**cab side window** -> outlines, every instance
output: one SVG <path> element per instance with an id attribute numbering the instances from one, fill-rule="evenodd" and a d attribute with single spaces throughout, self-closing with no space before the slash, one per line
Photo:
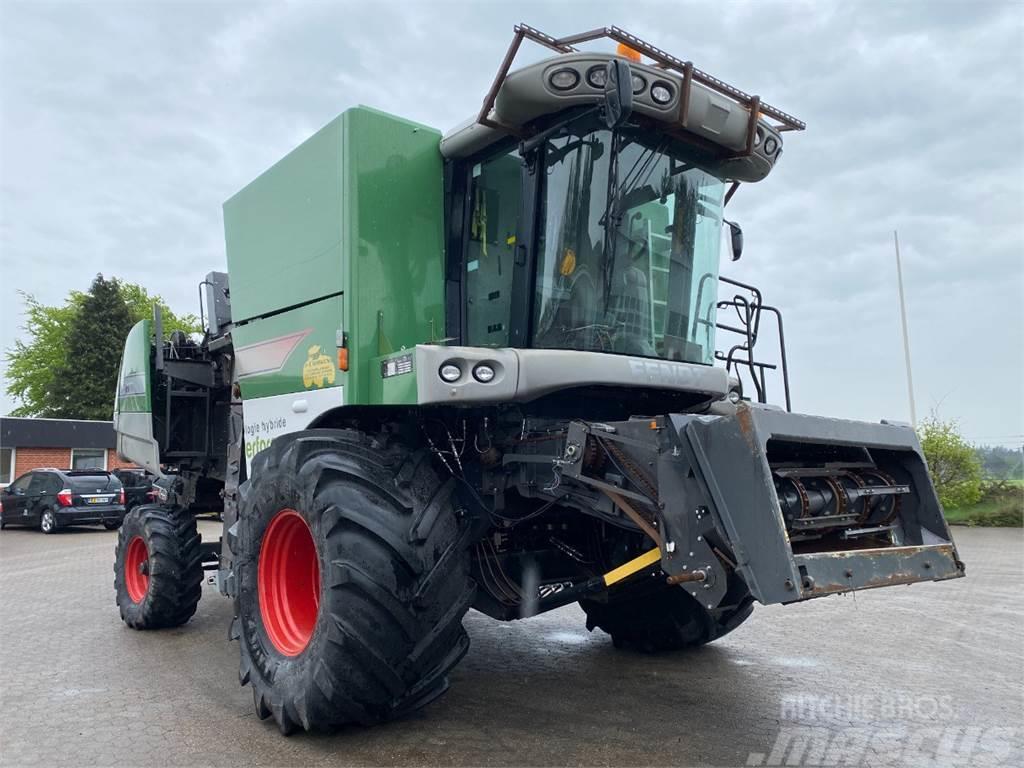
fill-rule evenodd
<path id="1" fill-rule="evenodd" d="M 49 480 L 50 475 L 46 473 L 37 473 L 33 475 L 28 491 L 29 495 L 40 495 L 46 493 L 50 485 Z"/>
<path id="2" fill-rule="evenodd" d="M 520 159 L 517 150 L 476 164 L 472 167 L 469 189 L 469 226 L 464 255 L 464 276 L 467 300 L 467 343 L 476 346 L 507 346 L 509 337 L 510 299 L 520 206 Z"/>
<path id="3" fill-rule="evenodd" d="M 26 492 L 33 478 L 33 474 L 27 474 L 17 479 L 8 489 L 10 493 L 19 492 Z"/>

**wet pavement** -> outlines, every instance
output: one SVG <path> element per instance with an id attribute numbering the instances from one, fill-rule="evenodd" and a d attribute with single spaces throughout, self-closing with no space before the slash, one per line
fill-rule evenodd
<path id="1" fill-rule="evenodd" d="M 186 627 L 162 632 L 135 632 L 122 626 L 114 603 L 111 571 L 116 533 L 85 529 L 44 536 L 38 532 L 8 528 L 0 537 L 0 765 L 195 765 L 870 765 L 975 766 L 1024 764 L 1024 531 L 956 528 L 954 533 L 970 575 L 957 581 L 885 589 L 790 606 L 757 607 L 751 619 L 730 636 L 702 649 L 659 657 L 614 650 L 607 635 L 586 632 L 582 612 L 574 606 L 526 621 L 503 624 L 471 612 L 466 621 L 473 647 L 453 674 L 449 694 L 411 718 L 381 726 L 283 738 L 272 723 L 255 718 L 249 689 L 237 685 L 238 648 L 226 639 L 232 605 L 208 584 L 196 615 Z M 204 535 L 217 537 L 219 525 L 203 522 Z"/>

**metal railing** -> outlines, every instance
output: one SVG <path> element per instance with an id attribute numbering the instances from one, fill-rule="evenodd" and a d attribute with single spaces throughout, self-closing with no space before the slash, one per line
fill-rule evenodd
<path id="1" fill-rule="evenodd" d="M 779 369 L 782 380 L 786 411 L 792 411 L 791 397 L 782 313 L 778 308 L 764 303 L 761 291 L 754 286 L 721 275 L 713 282 L 707 279 L 715 276 L 706 273 L 698 285 L 697 306 L 702 306 L 702 295 L 709 281 L 714 288 L 723 283 L 743 289 L 748 295 L 736 294 L 730 299 L 716 301 L 714 305 L 708 303 L 708 317 L 695 319 L 695 326 L 713 327 L 741 337 L 726 350 L 720 349 L 715 350 L 715 359 L 724 362 L 726 370 L 740 377 L 740 370 L 744 370 L 752 385 L 758 402 L 767 404 L 767 371 Z M 774 315 L 779 345 L 779 366 L 755 358 L 755 350 L 760 337 L 762 311 Z M 721 314 L 717 316 L 717 323 L 710 320 L 712 306 L 718 312 L 732 308 L 736 314 L 736 326 L 723 322 Z"/>
<path id="2" fill-rule="evenodd" d="M 577 52 L 576 44 L 603 39 L 608 39 L 626 46 L 651 59 L 656 67 L 677 72 L 683 76 L 683 86 L 680 99 L 679 122 L 685 128 L 692 84 L 696 82 L 720 94 L 733 99 L 748 109 L 749 115 L 745 149 L 740 155 L 750 155 L 753 151 L 758 119 L 762 116 L 775 120 L 778 124 L 775 128 L 780 131 L 803 130 L 807 125 L 795 117 L 762 101 L 759 96 L 749 94 L 697 68 L 689 61 L 684 61 L 615 26 L 608 26 L 556 39 L 524 23 L 514 26 L 514 35 L 496 76 L 486 95 L 477 118 L 478 123 L 492 128 L 508 130 L 508 126 L 500 125 L 489 118 L 499 91 L 509 72 L 523 41 L 528 39 L 561 54 Z"/>

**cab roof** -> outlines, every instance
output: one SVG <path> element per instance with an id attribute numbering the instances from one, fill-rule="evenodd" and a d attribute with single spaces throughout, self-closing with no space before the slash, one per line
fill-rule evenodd
<path id="1" fill-rule="evenodd" d="M 441 141 L 441 152 L 447 157 L 468 157 L 509 136 L 528 136 L 539 119 L 572 108 L 600 103 L 605 92 L 601 75 L 609 60 L 624 55 L 628 58 L 634 86 L 633 113 L 648 119 L 655 128 L 715 152 L 723 158 L 722 171 L 736 181 L 758 181 L 768 174 L 781 154 L 783 131 L 804 129 L 804 122 L 718 79 L 614 26 L 556 39 L 525 25 L 518 25 L 512 44 L 478 115 L 454 128 Z M 511 66 L 523 40 L 530 39 L 556 51 L 557 55 L 511 72 Z M 577 51 L 573 44 L 607 37 L 621 44 L 619 53 Z M 649 64 L 640 61 L 642 55 L 652 60 Z"/>

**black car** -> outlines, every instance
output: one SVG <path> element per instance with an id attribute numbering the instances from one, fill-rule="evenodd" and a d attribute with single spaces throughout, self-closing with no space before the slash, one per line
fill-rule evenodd
<path id="1" fill-rule="evenodd" d="M 0 493 L 0 529 L 12 524 L 36 527 L 48 534 L 62 527 L 83 524 L 102 524 L 111 531 L 120 526 L 125 514 L 125 493 L 121 481 L 111 473 L 98 469 L 64 470 L 46 468 L 32 470 L 19 477 Z"/>
<path id="2" fill-rule="evenodd" d="M 120 480 L 124 488 L 125 494 L 125 507 L 127 512 L 140 505 L 154 502 L 156 495 L 153 484 L 156 477 L 143 469 L 113 469 L 112 474 Z"/>

